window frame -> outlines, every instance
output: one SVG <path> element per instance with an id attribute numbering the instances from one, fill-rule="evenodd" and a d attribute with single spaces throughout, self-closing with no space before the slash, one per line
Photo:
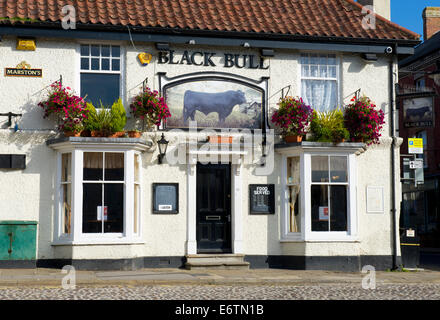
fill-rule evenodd
<path id="1" fill-rule="evenodd" d="M 280 242 L 293 242 L 316 241 L 328 242 L 335 241 L 357 241 L 358 233 L 357 201 L 356 200 L 356 158 L 355 154 L 346 150 L 335 150 L 329 151 L 325 150 L 321 151 L 296 149 L 287 153 L 283 152 L 282 156 L 281 177 L 281 185 L 282 189 L 281 198 L 281 227 Z M 311 168 L 312 170 L 311 156 L 347 156 L 347 183 L 343 183 L 347 186 L 347 231 L 312 231 L 311 214 L 311 186 L 318 183 L 312 183 Z M 301 232 L 296 233 L 289 232 L 288 191 L 289 184 L 287 182 L 287 160 L 291 157 L 300 157 L 300 200 Z"/>
<path id="2" fill-rule="evenodd" d="M 81 93 L 81 74 L 84 73 L 112 74 L 119 74 L 119 96 L 124 104 L 124 106 L 126 105 L 125 101 L 126 97 L 126 71 L 126 49 L 122 42 L 114 41 L 94 41 L 93 43 L 89 41 L 78 41 L 76 47 L 76 79 L 75 83 L 79 94 Z M 89 70 L 81 70 L 81 45 L 101 45 L 119 46 L 120 50 L 120 71 L 106 70 L 91 70 L 91 65 L 89 65 Z M 95 106 L 98 110 L 101 106 Z M 127 112 L 127 116 L 129 117 L 129 112 Z M 111 60 L 110 63 L 111 66 Z"/>
<path id="3" fill-rule="evenodd" d="M 326 52 L 304 51 L 300 51 L 298 57 L 298 61 L 297 59 L 298 64 L 297 79 L 298 79 L 297 92 L 299 92 L 301 97 L 304 99 L 306 98 L 302 94 L 302 79 L 309 80 L 327 80 L 336 81 L 337 86 L 336 90 L 337 98 L 337 107 L 341 105 L 342 99 L 342 73 L 341 75 L 342 69 L 342 57 L 340 53 L 336 52 Z M 336 63 L 336 78 L 309 77 L 303 78 L 302 73 L 302 67 L 301 58 L 304 53 L 309 55 L 313 54 L 322 55 L 335 55 Z"/>
<path id="4" fill-rule="evenodd" d="M 56 195 L 57 209 L 55 221 L 55 230 L 52 245 L 81 244 L 119 244 L 142 243 L 142 200 L 142 174 L 140 169 L 139 173 L 139 180 L 135 182 L 134 162 L 135 154 L 138 155 L 139 164 L 141 164 L 141 151 L 127 147 L 117 148 L 105 147 L 101 148 L 75 147 L 57 151 L 57 190 Z M 124 153 L 124 192 L 123 233 L 82 233 L 83 213 L 83 183 L 88 181 L 83 179 L 83 166 L 84 152 L 99 152 Z M 63 234 L 62 224 L 62 189 L 61 174 L 62 154 L 71 152 L 71 182 L 72 202 L 71 234 Z M 138 211 L 134 213 L 134 188 L 135 184 L 139 185 Z M 134 232 L 134 215 L 137 214 L 137 233 Z M 132 202 L 127 200 L 132 198 Z"/>

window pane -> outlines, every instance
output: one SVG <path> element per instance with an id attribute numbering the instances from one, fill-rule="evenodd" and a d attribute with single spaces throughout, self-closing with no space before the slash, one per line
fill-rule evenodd
<path id="1" fill-rule="evenodd" d="M 311 66 L 310 73 L 311 76 L 314 77 L 319 77 L 319 70 L 318 66 Z"/>
<path id="2" fill-rule="evenodd" d="M 120 47 L 118 46 L 111 46 L 112 53 L 112 57 L 120 57 Z"/>
<path id="3" fill-rule="evenodd" d="M 115 184 L 104 184 L 104 202 L 106 213 L 104 210 L 104 232 L 119 233 L 123 233 L 123 213 L 124 195 L 123 184 Z"/>
<path id="4" fill-rule="evenodd" d="M 301 64 L 309 64 L 309 58 L 308 54 L 302 54 L 301 57 Z"/>
<path id="5" fill-rule="evenodd" d="M 86 98 L 86 102 L 92 102 L 96 106 L 100 106 L 100 100 L 105 105 L 111 105 L 119 98 L 120 94 L 120 75 L 116 74 L 108 74 L 86 73 L 82 73 L 81 76 L 81 96 Z"/>
<path id="6" fill-rule="evenodd" d="M 347 231 L 347 186 L 330 186 L 331 199 L 330 204 L 331 202 L 330 219 L 331 219 L 330 224 L 330 231 Z"/>
<path id="7" fill-rule="evenodd" d="M 288 210 L 289 214 L 289 232 L 301 232 L 301 224 L 300 203 L 299 204 L 300 196 L 300 187 L 299 185 L 297 186 L 291 186 L 287 189 L 289 189 L 289 206 Z"/>
<path id="8" fill-rule="evenodd" d="M 300 157 L 291 157 L 287 159 L 287 183 L 290 184 L 300 184 Z"/>
<path id="9" fill-rule="evenodd" d="M 96 56 L 99 57 L 100 55 L 100 49 L 99 45 L 92 45 L 91 48 L 91 54 L 92 56 Z"/>
<path id="10" fill-rule="evenodd" d="M 83 233 L 102 233 L 102 184 L 98 183 L 84 183 L 83 186 Z"/>
<path id="11" fill-rule="evenodd" d="M 336 108 L 338 104 L 337 81 L 333 80 L 301 80 L 301 95 L 305 101 L 315 109 L 315 110 L 323 112 L 324 111 L 330 111 Z"/>
<path id="12" fill-rule="evenodd" d="M 327 65 L 327 55 L 320 55 L 319 60 L 319 64 L 322 65 Z"/>
<path id="13" fill-rule="evenodd" d="M 336 66 L 330 66 L 329 68 L 329 72 L 328 77 L 332 78 L 336 78 L 337 77 Z"/>
<path id="14" fill-rule="evenodd" d="M 102 59 L 101 62 L 101 70 L 110 70 L 110 60 L 108 59 Z"/>
<path id="15" fill-rule="evenodd" d="M 320 70 L 319 76 L 323 78 L 327 78 L 327 67 L 325 66 L 320 66 L 319 70 Z"/>
<path id="16" fill-rule="evenodd" d="M 328 64 L 331 65 L 336 65 L 336 55 L 332 54 L 331 54 L 329 55 L 328 56 Z"/>
<path id="17" fill-rule="evenodd" d="M 90 46 L 88 45 L 82 45 L 81 44 L 80 51 L 81 56 L 89 56 L 90 52 Z"/>
<path id="18" fill-rule="evenodd" d="M 101 48 L 101 56 L 105 57 L 109 57 L 110 55 L 110 46 L 108 45 L 102 45 Z"/>
<path id="19" fill-rule="evenodd" d="M 61 182 L 70 182 L 71 180 L 71 154 L 69 153 L 66 153 L 62 154 L 62 173 Z"/>
<path id="20" fill-rule="evenodd" d="M 63 185 L 62 186 L 63 199 L 62 220 L 62 233 L 65 234 L 70 234 L 71 232 L 71 184 L 65 184 Z"/>
<path id="21" fill-rule="evenodd" d="M 103 179 L 103 153 L 97 152 L 84 152 L 83 167 L 84 167 L 83 174 L 83 180 L 95 181 L 99 181 Z"/>
<path id="22" fill-rule="evenodd" d="M 311 204 L 312 210 L 311 214 L 312 222 L 312 231 L 329 231 L 329 218 L 328 195 L 328 185 L 311 185 Z"/>
<path id="23" fill-rule="evenodd" d="M 302 69 L 302 76 L 305 77 L 309 77 L 310 75 L 310 70 L 309 66 L 306 65 L 305 67 L 303 64 Z"/>
<path id="24" fill-rule="evenodd" d="M 84 70 L 89 70 L 89 58 L 81 58 L 81 69 Z"/>
<path id="25" fill-rule="evenodd" d="M 122 153 L 105 153 L 105 180 L 108 181 L 124 181 L 124 154 Z"/>
<path id="26" fill-rule="evenodd" d="M 112 59 L 112 70 L 115 71 L 119 71 L 120 69 L 120 60 L 118 59 Z"/>
<path id="27" fill-rule="evenodd" d="M 310 57 L 310 64 L 316 64 L 314 65 L 318 64 L 318 56 L 315 54 L 311 54 Z"/>
<path id="28" fill-rule="evenodd" d="M 311 157 L 312 165 L 312 182 L 329 182 L 329 174 L 328 161 L 328 157 L 326 156 L 313 156 Z"/>
<path id="29" fill-rule="evenodd" d="M 140 169 L 139 171 L 140 162 L 139 164 L 140 158 L 141 157 L 137 154 L 135 154 L 134 157 L 134 180 L 135 182 L 139 182 L 139 175 Z"/>
<path id="30" fill-rule="evenodd" d="M 331 156 L 330 159 L 330 164 L 331 168 L 330 170 L 331 182 L 347 182 L 347 157 L 343 156 Z"/>
<path id="31" fill-rule="evenodd" d="M 91 69 L 94 70 L 98 70 L 100 69 L 99 64 L 99 59 L 97 58 L 92 58 L 91 61 Z"/>

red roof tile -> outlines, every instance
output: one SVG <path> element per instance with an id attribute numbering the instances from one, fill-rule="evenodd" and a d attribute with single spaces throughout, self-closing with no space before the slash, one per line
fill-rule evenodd
<path id="1" fill-rule="evenodd" d="M 187 29 L 196 30 L 206 30 L 289 35 L 331 37 L 381 39 L 418 40 L 420 36 L 377 15 L 375 30 L 365 30 L 362 26 L 363 15 L 361 6 L 352 0 L 69 0 L 0 0 L 0 23 L 9 23 L 17 21 L 27 23 L 22 19 L 30 19 L 42 22 L 60 22 L 63 16 L 62 9 L 64 5 L 71 4 L 76 8 L 78 23 L 91 24 Z"/>

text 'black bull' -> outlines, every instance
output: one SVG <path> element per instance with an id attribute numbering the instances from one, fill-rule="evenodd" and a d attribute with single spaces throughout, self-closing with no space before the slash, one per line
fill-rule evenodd
<path id="1" fill-rule="evenodd" d="M 220 123 L 224 123 L 226 118 L 232 113 L 234 106 L 246 103 L 246 100 L 244 92 L 240 90 L 235 91 L 231 90 L 219 93 L 212 93 L 198 92 L 187 90 L 184 95 L 184 101 L 183 114 L 184 122 L 187 123 L 189 117 L 194 121 L 195 119 L 195 114 L 197 110 L 207 115 L 212 112 L 218 113 Z"/>

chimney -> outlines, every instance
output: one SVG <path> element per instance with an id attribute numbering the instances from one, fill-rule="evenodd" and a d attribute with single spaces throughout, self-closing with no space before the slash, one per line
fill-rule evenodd
<path id="1" fill-rule="evenodd" d="M 440 30 L 440 7 L 426 7 L 423 12 L 424 30 L 424 41 L 428 40 L 430 38 L 436 33 Z"/>
<path id="2" fill-rule="evenodd" d="M 390 0 L 358 0 L 357 2 L 363 6 L 373 6 L 374 8 L 374 12 L 379 15 L 389 20 L 391 19 L 391 7 Z"/>

